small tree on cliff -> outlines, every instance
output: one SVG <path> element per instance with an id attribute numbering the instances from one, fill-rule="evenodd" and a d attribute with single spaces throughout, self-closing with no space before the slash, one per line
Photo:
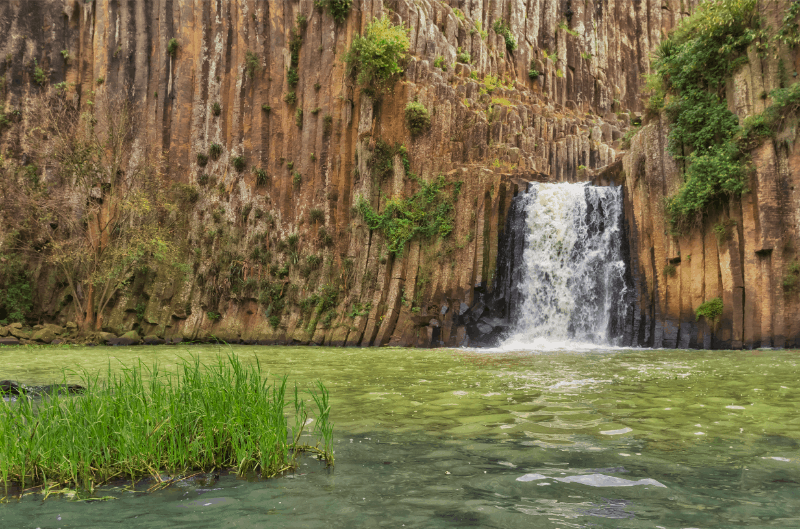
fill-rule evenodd
<path id="1" fill-rule="evenodd" d="M 366 91 L 373 94 L 390 90 L 403 71 L 403 66 L 407 58 L 410 45 L 407 28 L 403 25 L 393 25 L 388 17 L 384 17 L 376 19 L 366 26 L 363 36 L 355 36 L 349 49 L 344 58 L 348 66 L 348 73 L 357 75 L 357 82 Z"/>
<path id="2" fill-rule="evenodd" d="M 44 97 L 30 106 L 36 114 L 30 122 L 38 124 L 27 135 L 38 154 L 38 165 L 43 168 L 42 175 L 34 178 L 10 164 L 3 169 L 7 177 L 15 180 L 17 209 L 14 244 L 16 251 L 37 251 L 61 271 L 69 287 L 79 325 L 85 330 L 102 328 L 102 314 L 116 294 L 127 282 L 135 270 L 153 261 L 172 261 L 176 257 L 169 226 L 165 224 L 173 208 L 155 165 L 134 137 L 138 116 L 130 100 L 124 96 L 106 96 L 95 102 L 92 112 L 83 112 L 64 96 Z"/>

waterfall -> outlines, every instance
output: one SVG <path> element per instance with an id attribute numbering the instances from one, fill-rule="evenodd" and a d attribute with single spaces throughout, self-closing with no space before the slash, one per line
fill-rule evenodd
<path id="1" fill-rule="evenodd" d="M 623 251 L 622 212 L 622 188 L 591 186 L 587 184 L 551 184 L 531 183 L 526 194 L 518 197 L 523 214 L 518 218 L 525 230 L 523 252 L 515 273 L 518 307 L 511 307 L 508 314 L 508 329 L 503 347 L 541 345 L 569 342 L 614 345 L 622 335 L 626 313 L 626 267 Z"/>

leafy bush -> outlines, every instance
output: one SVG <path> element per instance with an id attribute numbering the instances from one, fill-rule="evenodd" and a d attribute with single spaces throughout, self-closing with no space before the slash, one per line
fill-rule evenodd
<path id="1" fill-rule="evenodd" d="M 301 185 L 302 181 L 302 177 L 300 173 L 296 171 L 295 170 L 292 174 L 292 180 L 293 186 L 297 188 Z"/>
<path id="2" fill-rule="evenodd" d="M 263 109 L 261 110 L 269 114 L 271 111 L 271 106 L 266 104 L 263 104 L 261 108 Z"/>
<path id="3" fill-rule="evenodd" d="M 175 56 L 179 46 L 177 39 L 173 38 L 171 38 L 168 43 L 167 50 L 168 54 L 173 57 Z"/>
<path id="4" fill-rule="evenodd" d="M 325 134 L 329 134 L 332 130 L 332 115 L 328 114 L 326 114 L 323 119 L 323 131 Z"/>
<path id="5" fill-rule="evenodd" d="M 208 157 L 209 156 L 204 153 L 197 153 L 197 163 L 200 167 L 204 167 L 207 165 L 208 161 Z"/>
<path id="6" fill-rule="evenodd" d="M 459 50 L 457 54 L 457 61 L 461 63 L 467 64 L 471 64 L 471 57 L 470 53 L 462 52 L 459 47 Z"/>
<path id="7" fill-rule="evenodd" d="M 309 220 L 312 224 L 317 222 L 324 223 L 324 212 L 320 209 L 311 209 L 309 212 Z"/>
<path id="8" fill-rule="evenodd" d="M 443 56 L 437 56 L 434 61 L 434 67 L 441 69 L 442 71 L 446 71 L 448 70 L 448 66 Z"/>
<path id="9" fill-rule="evenodd" d="M 669 263 L 664 266 L 663 272 L 666 277 L 674 277 L 676 274 L 677 269 L 676 268 L 673 264 Z"/>
<path id="10" fill-rule="evenodd" d="M 701 317 L 705 317 L 707 322 L 711 323 L 716 322 L 723 312 L 723 302 L 720 297 L 716 297 L 701 304 L 695 311 L 697 321 Z"/>
<path id="11" fill-rule="evenodd" d="M 535 80 L 539 78 L 540 74 L 540 73 L 535 67 L 535 61 L 531 59 L 528 75 L 531 80 Z"/>
<path id="12" fill-rule="evenodd" d="M 364 36 L 355 36 L 350 48 L 344 57 L 350 74 L 357 73 L 357 83 L 369 91 L 380 92 L 391 89 L 402 71 L 407 55 L 410 44 L 408 37 L 408 29 L 403 25 L 393 25 L 388 17 L 384 16 L 379 19 L 375 19 L 365 27 Z"/>
<path id="13" fill-rule="evenodd" d="M 288 91 L 284 96 L 284 102 L 285 102 L 290 105 L 295 105 L 298 101 L 296 93 L 293 91 Z"/>
<path id="14" fill-rule="evenodd" d="M 295 118 L 295 123 L 298 128 L 302 129 L 303 125 L 303 111 L 300 107 L 296 109 Z"/>
<path id="15" fill-rule="evenodd" d="M 415 136 L 430 128 L 431 122 L 430 115 L 425 106 L 417 101 L 410 101 L 405 108 L 405 115 L 406 123 L 413 136 Z"/>
<path id="16" fill-rule="evenodd" d="M 344 22 L 351 8 L 352 0 L 317 0 L 317 6 L 326 8 L 334 20 L 339 23 Z"/>
<path id="17" fill-rule="evenodd" d="M 497 19 L 494 23 L 493 28 L 495 32 L 499 35 L 503 36 L 506 44 L 506 49 L 510 52 L 517 50 L 517 44 L 516 40 L 512 34 L 508 25 L 501 19 Z"/>
<path id="18" fill-rule="evenodd" d="M 215 102 L 212 106 L 212 114 L 215 116 L 219 116 L 221 113 L 221 106 L 219 102 Z"/>
<path id="19" fill-rule="evenodd" d="M 298 84 L 299 80 L 299 75 L 296 67 L 291 67 L 287 69 L 287 85 L 293 88 Z"/>

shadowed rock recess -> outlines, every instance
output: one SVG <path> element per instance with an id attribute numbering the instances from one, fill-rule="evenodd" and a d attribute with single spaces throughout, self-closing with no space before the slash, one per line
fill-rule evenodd
<path id="1" fill-rule="evenodd" d="M 663 201 L 682 183 L 682 169 L 666 152 L 667 118 L 650 117 L 624 153 L 621 138 L 643 113 L 642 76 L 650 71 L 650 54 L 696 3 L 673 0 L 632 2 L 549 0 L 355 0 L 341 23 L 311 0 L 8 0 L 0 3 L 0 92 L 8 123 L 0 126 L 0 146 L 4 167 L 36 165 L 38 182 L 48 188 L 61 185 L 29 139 L 36 102 L 60 92 L 86 113 L 106 94 L 130 93 L 140 121 L 133 140 L 134 156 L 155 160 L 162 179 L 190 187 L 193 198 L 171 212 L 183 267 L 152 265 L 135 269 L 107 306 L 97 328 L 78 333 L 72 291 L 42 245 L 22 254 L 34 293 L 25 323 L 41 327 L 0 335 L 27 344 L 45 325 L 58 324 L 57 341 L 80 337 L 98 342 L 133 344 L 217 339 L 229 342 L 320 344 L 340 346 L 456 346 L 469 344 L 465 317 L 478 294 L 491 291 L 512 198 L 533 181 L 624 185 L 624 219 L 633 289 L 625 343 L 661 347 L 792 347 L 800 337 L 799 294 L 781 286 L 798 249 L 799 180 L 793 127 L 755 148 L 748 192 L 705 216 L 702 228 L 678 237 L 671 235 Z M 392 198 L 408 198 L 441 175 L 452 207 L 452 231 L 445 236 L 413 237 L 398 253 L 389 252 L 383 230 L 370 230 L 358 207 L 360 199 L 380 214 Z M 382 15 L 408 28 L 409 57 L 392 92 L 370 96 L 359 88 L 342 60 L 354 37 Z M 798 55 L 789 48 L 761 57 L 754 52 L 726 88 L 730 108 L 742 117 L 759 112 L 768 101 L 762 95 L 779 86 L 778 55 L 791 73 L 798 69 Z M 4 170 L 0 253 L 7 259 L 12 250 L 11 170 Z M 405 106 L 416 99 L 430 111 L 431 127 L 413 137 L 405 122 Z M 698 305 L 717 296 L 723 298 L 723 314 L 715 323 L 695 318 Z M 788 3 L 759 4 L 762 14 L 778 27 Z M 728 219 L 729 233 L 718 238 L 713 227 Z M 290 42 L 302 38 L 295 63 Z M 214 143 L 222 149 L 203 160 Z M 517 45 L 507 47 L 504 29 Z"/>

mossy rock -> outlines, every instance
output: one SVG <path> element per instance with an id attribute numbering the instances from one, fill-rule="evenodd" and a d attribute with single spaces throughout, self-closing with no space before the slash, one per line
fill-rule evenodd
<path id="1" fill-rule="evenodd" d="M 125 346 L 134 345 L 138 345 L 141 341 L 140 337 L 136 331 L 129 331 L 111 342 L 111 345 L 120 345 Z"/>
<path id="2" fill-rule="evenodd" d="M 43 328 L 35 332 L 32 336 L 32 340 L 44 343 L 49 344 L 55 340 L 57 336 L 52 329 L 47 328 Z"/>

